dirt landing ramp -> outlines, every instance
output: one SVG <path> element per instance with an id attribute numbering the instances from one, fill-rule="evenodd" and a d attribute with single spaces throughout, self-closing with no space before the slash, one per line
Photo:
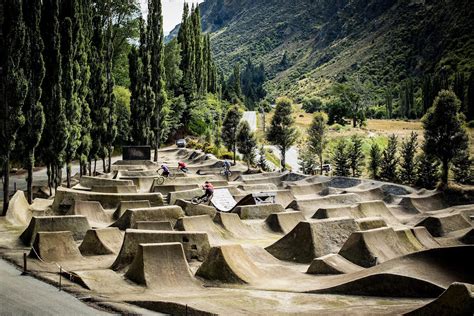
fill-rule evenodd
<path id="1" fill-rule="evenodd" d="M 209 215 L 213 219 L 217 211 L 214 207 L 209 206 L 200 204 L 199 205 L 195 205 L 188 201 L 180 199 L 176 200 L 175 205 L 177 205 L 181 207 L 187 216 Z"/>
<path id="2" fill-rule="evenodd" d="M 81 254 L 74 240 L 72 233 L 68 231 L 56 231 L 54 232 L 39 232 L 36 236 L 30 253 L 30 257 L 40 259 L 46 262 L 52 262 L 67 261 L 78 260 L 82 258 Z"/>
<path id="3" fill-rule="evenodd" d="M 399 204 L 401 206 L 407 211 L 405 212 L 412 214 L 423 213 L 431 211 L 440 210 L 448 207 L 447 203 L 444 200 L 443 194 L 440 192 L 436 192 L 432 193 L 420 195 L 414 194 L 403 196 Z"/>
<path id="4" fill-rule="evenodd" d="M 178 206 L 161 206 L 157 207 L 138 209 L 128 209 L 115 223 L 110 226 L 117 227 L 122 230 L 130 228 L 135 228 L 138 221 L 170 221 L 173 227 L 177 220 L 185 215 L 182 209 Z"/>
<path id="5" fill-rule="evenodd" d="M 153 188 L 153 192 L 158 192 L 164 195 L 164 196 L 167 195 L 172 192 L 181 191 L 191 190 L 195 189 L 199 189 L 199 185 L 197 184 L 185 184 L 179 185 L 171 184 L 157 185 L 155 184 Z"/>
<path id="6" fill-rule="evenodd" d="M 301 222 L 291 231 L 272 245 L 265 249 L 278 259 L 289 261 L 293 261 L 301 263 L 310 263 L 315 258 L 331 253 L 337 253 L 352 233 L 356 231 L 358 228 L 354 220 L 349 218 L 338 218 L 340 219 L 317 220 L 306 222 Z"/>
<path id="7" fill-rule="evenodd" d="M 122 244 L 123 240 L 123 233 L 117 228 L 103 228 L 101 229 L 96 229 L 88 230 L 79 248 L 81 253 L 86 256 L 101 255 L 114 254 L 118 253 Z"/>
<path id="8" fill-rule="evenodd" d="M 454 282 L 474 283 L 474 275 L 471 270 L 474 265 L 473 246 L 460 246 L 455 247 L 431 249 L 391 260 L 374 267 L 346 275 L 336 276 L 328 282 L 323 282 L 318 290 L 308 291 L 312 293 L 323 293 L 388 297 L 412 297 L 416 298 L 427 297 L 437 297 Z"/>
<path id="9" fill-rule="evenodd" d="M 124 240 L 118 256 L 112 266 L 112 270 L 119 270 L 130 264 L 138 251 L 139 244 L 148 243 L 161 243 L 178 242 L 182 243 L 186 256 L 187 260 L 196 259 L 203 261 L 207 256 L 211 247 L 210 246 L 207 233 L 203 232 L 190 232 L 168 231 L 158 231 L 144 230 L 128 229 L 125 234 Z"/>
<path id="10" fill-rule="evenodd" d="M 263 222 L 248 224 L 240 219 L 239 215 L 232 213 L 225 213 L 219 212 L 214 219 L 214 222 L 218 223 L 221 226 L 232 235 L 235 239 L 258 240 L 264 240 L 268 241 L 267 245 L 278 238 L 280 236 L 272 233 L 266 230 Z"/>
<path id="11" fill-rule="evenodd" d="M 87 217 L 89 224 L 93 227 L 100 227 L 111 223 L 112 221 L 110 217 L 106 214 L 100 202 L 94 201 L 75 201 L 73 206 L 67 215 L 82 215 Z"/>
<path id="12" fill-rule="evenodd" d="M 371 230 L 353 232 L 341 248 L 339 254 L 350 261 L 358 265 L 365 267 L 370 267 L 376 265 L 394 258 L 403 256 L 416 251 L 424 250 L 424 248 L 415 237 L 410 230 L 402 230 L 397 232 L 391 228 L 379 228 Z"/>
<path id="13" fill-rule="evenodd" d="M 436 299 L 432 302 L 420 308 L 406 314 L 405 315 L 415 316 L 432 315 L 446 316 L 459 315 L 472 316 L 474 313 L 474 285 L 470 284 L 455 282 L 444 292 Z"/>
<path id="14" fill-rule="evenodd" d="M 114 220 L 119 218 L 124 214 L 127 209 L 131 209 L 140 208 L 140 209 L 145 208 L 149 208 L 151 207 L 150 202 L 149 200 L 139 200 L 135 201 L 121 201 L 116 211 L 114 212 L 113 216 Z"/>
<path id="15" fill-rule="evenodd" d="M 20 235 L 20 239 L 25 245 L 30 246 L 33 242 L 38 232 L 71 231 L 75 240 L 82 240 L 87 232 L 90 228 L 90 226 L 85 216 L 73 215 L 75 216 L 33 216 L 26 230 Z"/>
<path id="16" fill-rule="evenodd" d="M 361 202 L 361 198 L 357 194 L 351 193 L 341 194 L 329 195 L 322 197 L 313 198 L 307 199 L 302 199 L 296 200 L 289 204 L 287 208 L 291 208 L 300 211 L 304 212 L 307 217 L 311 217 L 319 208 L 334 207 L 340 207 L 346 205 L 352 205 L 356 203 Z"/>
<path id="17" fill-rule="evenodd" d="M 425 227 L 415 227 L 411 229 L 414 235 L 423 246 L 427 249 L 437 248 L 441 246 L 440 245 L 433 237 L 428 231 Z"/>
<path id="18" fill-rule="evenodd" d="M 271 230 L 275 232 L 287 234 L 300 222 L 305 221 L 305 218 L 302 212 L 296 211 L 288 211 L 284 212 L 271 214 L 266 218 L 265 222 Z"/>
<path id="19" fill-rule="evenodd" d="M 160 230 L 171 231 L 174 229 L 169 221 L 139 221 L 137 222 L 136 223 L 136 229 L 147 230 Z"/>
<path id="20" fill-rule="evenodd" d="M 224 243 L 231 237 L 228 231 L 215 224 L 209 215 L 201 215 L 199 216 L 195 216 L 183 217 L 178 220 L 175 226 L 175 229 L 181 231 L 200 231 L 205 232 L 208 234 L 211 245 L 216 245 Z"/>
<path id="21" fill-rule="evenodd" d="M 365 269 L 349 261 L 343 257 L 337 254 L 329 254 L 324 256 L 314 259 L 309 267 L 307 271 L 308 274 L 342 274 L 356 272 Z"/>
<path id="22" fill-rule="evenodd" d="M 283 206 L 279 204 L 261 204 L 257 205 L 238 206 L 231 212 L 238 214 L 241 219 L 263 219 L 267 218 L 270 214 L 284 212 Z"/>
<path id="23" fill-rule="evenodd" d="M 472 226 L 462 215 L 458 214 L 444 214 L 442 215 L 430 216 L 424 219 L 414 226 L 423 226 L 435 237 L 441 237 L 446 235 L 452 232 L 457 230 L 466 229 L 472 227 Z"/>
<path id="24" fill-rule="evenodd" d="M 236 283 L 249 284 L 261 282 L 261 279 L 266 277 L 265 272 L 256 266 L 240 245 L 224 245 L 212 248 L 207 258 L 200 267 L 196 273 L 196 275 L 208 280 L 217 281 L 224 283 Z"/>
<path id="25" fill-rule="evenodd" d="M 136 255 L 133 261 L 125 275 L 125 277 L 140 285 L 144 285 L 150 288 L 158 290 L 179 289 L 200 287 L 199 283 L 194 277 L 190 271 L 181 243 L 156 243 L 152 244 L 140 244 Z"/>

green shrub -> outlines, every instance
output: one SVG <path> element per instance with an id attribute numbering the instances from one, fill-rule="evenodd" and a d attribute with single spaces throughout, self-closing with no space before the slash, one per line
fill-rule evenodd
<path id="1" fill-rule="evenodd" d="M 474 128 L 474 120 L 467 122 L 467 127 L 472 128 Z"/>

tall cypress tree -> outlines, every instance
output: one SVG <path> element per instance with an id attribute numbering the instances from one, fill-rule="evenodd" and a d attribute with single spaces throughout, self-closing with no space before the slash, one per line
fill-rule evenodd
<path id="1" fill-rule="evenodd" d="M 467 112 L 466 117 L 467 121 L 469 121 L 474 120 L 474 71 L 471 71 L 468 82 L 467 95 L 467 103 L 466 101 L 467 107 Z"/>
<path id="2" fill-rule="evenodd" d="M 27 198 L 29 203 L 32 203 L 32 194 L 33 172 L 35 161 L 35 153 L 40 141 L 44 126 L 44 117 L 43 106 L 40 101 L 42 92 L 41 87 L 45 73 L 43 54 L 44 45 L 42 40 L 40 31 L 41 9 L 41 0 L 35 0 L 31 1 L 24 1 L 23 6 L 25 22 L 27 28 L 26 37 L 26 43 L 23 61 L 24 69 L 28 82 L 28 93 L 24 104 L 23 111 L 25 118 L 25 126 L 19 131 L 17 149 L 28 173 L 27 178 Z"/>
<path id="3" fill-rule="evenodd" d="M 192 19 L 189 15 L 189 7 L 187 3 L 184 3 L 183 14 L 180 30 L 178 34 L 178 41 L 180 44 L 182 49 L 181 54 L 182 54 L 181 65 L 181 69 L 183 73 L 182 84 L 182 90 L 185 97 L 188 102 L 192 101 L 196 94 L 196 89 L 194 53 L 194 35 Z M 191 12 L 194 12 L 194 5 L 191 10 Z"/>
<path id="4" fill-rule="evenodd" d="M 130 98 L 131 120 L 130 118 L 131 127 L 130 125 L 132 141 L 136 144 L 142 144 L 142 142 L 145 137 L 145 132 L 143 132 L 144 126 L 142 119 L 143 119 L 142 108 L 140 102 L 139 96 L 140 92 L 140 63 L 138 51 L 135 47 L 132 47 L 128 57 L 129 59 L 129 69 L 131 100 Z"/>
<path id="5" fill-rule="evenodd" d="M 195 9 L 192 14 L 192 24 L 194 43 L 194 64 L 196 85 L 197 93 L 202 96 L 205 92 L 204 83 L 204 70 L 203 49 L 203 45 L 202 30 L 200 12 L 199 5 L 196 5 Z"/>
<path id="6" fill-rule="evenodd" d="M 26 79 L 24 70 L 21 66 L 25 45 L 25 35 L 26 31 L 23 19 L 23 14 L 21 1 L 15 0 L 8 0 L 4 2 L 4 20 L 3 25 L 4 47 L 5 51 L 2 55 L 1 65 L 4 73 L 1 79 L 4 91 L 0 115 L 1 120 L 0 135 L 0 153 L 3 163 L 3 189 L 4 193 L 3 204 L 3 215 L 6 215 L 9 203 L 9 171 L 10 157 L 11 153 L 14 148 L 18 130 L 25 124 L 25 118 L 22 111 L 27 94 L 28 83 Z"/>
<path id="7" fill-rule="evenodd" d="M 455 75 L 453 86 L 453 91 L 459 99 L 461 102 L 461 111 L 465 113 L 466 112 L 465 95 L 465 83 L 464 74 L 460 72 L 456 72 Z"/>

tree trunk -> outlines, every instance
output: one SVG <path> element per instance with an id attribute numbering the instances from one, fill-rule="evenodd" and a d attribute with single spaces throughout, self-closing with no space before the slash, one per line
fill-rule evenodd
<path id="1" fill-rule="evenodd" d="M 106 173 L 107 169 L 105 159 L 105 157 L 102 157 L 103 167 L 103 172 Z"/>
<path id="2" fill-rule="evenodd" d="M 29 204 L 32 204 L 33 199 L 32 194 L 33 173 L 33 165 L 32 161 L 31 156 L 28 158 L 27 167 L 27 199 Z"/>
<path id="3" fill-rule="evenodd" d="M 3 167 L 3 175 L 4 179 L 3 184 L 3 191 L 4 195 L 3 200 L 3 207 L 2 216 L 6 216 L 9 204 L 9 152 L 7 152 Z"/>
<path id="4" fill-rule="evenodd" d="M 286 169 L 286 148 L 282 148 L 281 151 L 281 165 L 282 171 L 285 171 Z"/>
<path id="5" fill-rule="evenodd" d="M 356 128 L 357 122 L 355 115 L 353 118 L 353 127 Z"/>
<path id="6" fill-rule="evenodd" d="M 320 164 L 320 175 L 323 175 L 323 161 L 322 156 L 323 155 L 319 156 Z"/>
<path id="7" fill-rule="evenodd" d="M 108 157 L 108 167 L 107 172 L 110 173 L 111 171 L 112 155 L 114 148 L 112 145 L 109 149 L 108 154 L 109 152 Z"/>
<path id="8" fill-rule="evenodd" d="M 236 163 L 236 147 L 234 143 L 233 150 L 233 164 L 235 167 Z"/>
<path id="9" fill-rule="evenodd" d="M 159 142 L 159 138 L 158 133 L 159 135 L 158 131 L 155 136 L 155 147 L 154 158 L 154 162 L 158 162 L 158 154 Z M 159 124 L 159 122 L 156 123 Z"/>
<path id="10" fill-rule="evenodd" d="M 80 179 L 81 177 L 82 179 L 83 171 L 83 166 L 84 168 L 83 163 L 81 159 L 79 162 Z"/>
<path id="11" fill-rule="evenodd" d="M 92 174 L 92 161 L 90 158 L 88 161 L 88 166 L 89 176 L 93 175 Z"/>
<path id="12" fill-rule="evenodd" d="M 443 184 L 447 184 L 448 183 L 449 165 L 448 161 L 445 159 L 443 159 L 442 164 L 442 174 L 441 179 Z"/>
<path id="13" fill-rule="evenodd" d="M 67 182 L 67 188 L 71 188 L 71 163 L 69 162 L 67 162 L 66 165 Z"/>
<path id="14" fill-rule="evenodd" d="M 94 167 L 93 174 L 95 177 L 96 173 L 97 168 L 96 170 L 97 166 L 97 160 L 95 157 L 94 162 Z"/>

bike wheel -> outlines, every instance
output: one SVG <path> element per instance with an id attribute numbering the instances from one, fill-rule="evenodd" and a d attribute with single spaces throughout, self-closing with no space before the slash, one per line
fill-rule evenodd
<path id="1" fill-rule="evenodd" d="M 155 184 L 158 185 L 162 185 L 164 183 L 165 179 L 165 178 L 161 176 L 155 179 Z"/>
<path id="2" fill-rule="evenodd" d="M 201 203 L 201 199 L 199 197 L 195 197 L 191 199 L 191 203 L 195 205 L 197 205 Z"/>

